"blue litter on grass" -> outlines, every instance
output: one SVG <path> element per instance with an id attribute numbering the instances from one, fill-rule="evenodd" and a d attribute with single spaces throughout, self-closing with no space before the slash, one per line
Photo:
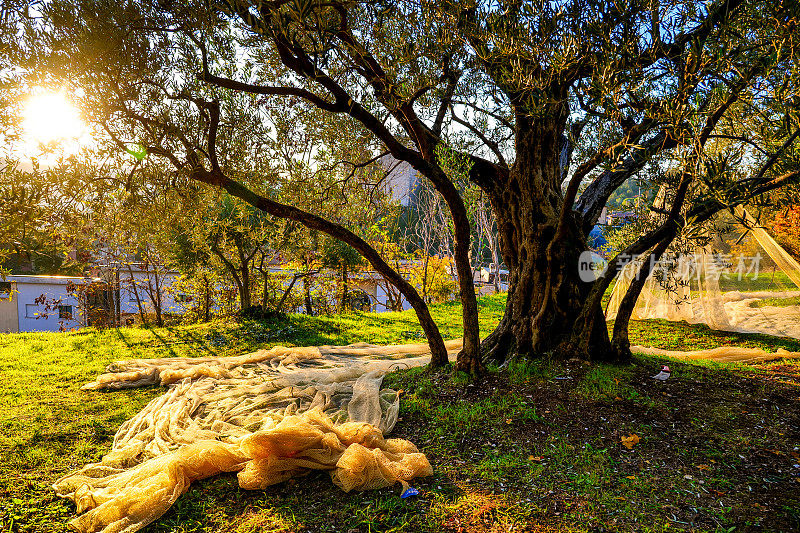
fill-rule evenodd
<path id="1" fill-rule="evenodd" d="M 418 489 L 417 489 L 413 487 L 410 487 L 404 491 L 401 495 L 401 498 L 405 499 L 413 496 L 417 496 L 419 493 Z"/>

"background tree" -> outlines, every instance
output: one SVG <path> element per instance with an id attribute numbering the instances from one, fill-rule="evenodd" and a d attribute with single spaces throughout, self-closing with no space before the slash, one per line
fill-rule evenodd
<path id="1" fill-rule="evenodd" d="M 135 9 L 114 4 L 85 6 L 64 3 L 47 5 L 43 21 L 59 20 L 57 24 L 41 26 L 50 51 L 77 45 L 81 50 L 72 50 L 83 58 L 78 62 L 73 55 L 50 55 L 51 72 L 83 72 L 71 81 L 76 85 L 104 80 L 104 104 L 86 106 L 87 115 L 106 127 L 108 134 L 120 150 L 134 139 L 147 148 L 149 157 L 163 159 L 181 171 L 186 178 L 218 186 L 273 215 L 296 221 L 345 241 L 369 260 L 373 267 L 397 285 L 415 309 L 432 346 L 434 364 L 443 364 L 446 354 L 441 337 L 423 301 L 401 275 L 393 271 L 366 241 L 351 229 L 312 212 L 294 208 L 271 197 L 259 182 L 273 173 L 259 167 L 254 155 L 270 144 L 261 116 L 251 103 L 266 99 L 235 90 L 215 89 L 207 84 L 194 82 L 194 74 L 202 70 L 204 64 L 216 66 L 232 60 L 232 50 L 215 46 L 236 37 L 240 31 L 218 26 L 217 14 L 205 12 L 203 4 L 172 13 L 157 4 L 139 5 Z M 199 33 L 162 31 L 180 18 Z M 477 349 L 477 319 L 473 305 L 465 307 L 473 316 L 469 345 Z M 206 30 L 221 31 L 211 42 L 197 38 Z M 466 299 L 475 301 L 470 279 L 464 278 L 470 287 Z M 461 201 L 457 194 L 450 195 L 456 206 Z M 187 77 L 175 76 L 177 71 L 186 71 Z M 135 63 L 127 62 L 135 49 Z M 83 17 L 91 12 L 94 22 Z M 353 167 L 361 168 L 365 162 L 361 161 Z M 443 180 L 440 186 L 452 190 Z M 348 177 L 352 172 L 337 170 Z"/>
<path id="2" fill-rule="evenodd" d="M 240 305 L 240 311 L 248 311 L 253 305 L 254 288 L 253 276 L 256 271 L 256 263 L 259 259 L 266 260 L 271 237 L 275 230 L 275 224 L 259 211 L 229 195 L 225 194 L 218 198 L 206 203 L 191 230 L 193 242 L 196 247 L 205 247 L 210 255 L 215 258 L 236 286 Z"/>
<path id="3" fill-rule="evenodd" d="M 769 227 L 773 229 L 774 237 L 787 252 L 796 257 L 800 257 L 800 207 L 793 205 L 779 210 L 775 215 Z"/>
<path id="4" fill-rule="evenodd" d="M 436 150 L 450 135 L 471 138 L 469 179 L 483 190 L 493 207 L 509 278 L 509 292 L 504 319 L 483 345 L 494 359 L 502 359 L 512 352 L 535 355 L 550 353 L 588 358 L 621 359 L 630 355 L 623 343 L 610 343 L 600 304 L 609 276 L 590 283 L 580 280 L 576 264 L 586 245 L 586 236 L 611 194 L 631 177 L 666 158 L 679 167 L 661 225 L 621 252 L 627 256 L 667 247 L 688 218 L 697 221 L 791 183 L 798 175 L 783 152 L 754 153 L 762 166 L 753 176 L 730 179 L 707 159 L 706 144 L 745 101 L 754 112 L 751 116 L 783 143 L 794 143 L 794 131 L 781 132 L 775 119 L 781 108 L 796 106 L 797 3 L 735 0 L 698 2 L 634 0 L 611 4 L 597 0 L 528 1 L 477 5 L 471 0 L 443 2 L 327 2 L 271 3 L 229 0 L 210 4 L 183 5 L 143 2 L 135 4 L 51 2 L 43 10 L 41 53 L 53 53 L 44 64 L 49 75 L 69 72 L 70 83 L 87 86 L 88 111 L 121 146 L 135 138 L 148 147 L 150 156 L 171 162 L 186 178 L 217 186 L 276 216 L 287 217 L 349 243 L 398 286 L 416 309 L 438 361 L 444 348 L 420 297 L 353 229 L 272 198 L 253 178 L 266 179 L 253 155 L 261 146 L 250 133 L 263 123 L 251 109 L 282 105 L 346 119 L 353 137 L 369 140 L 367 157 L 351 166 L 360 169 L 385 151 L 414 167 L 442 196 L 454 221 L 454 255 L 463 307 L 465 340 L 458 367 L 477 373 L 477 315 L 469 257 L 470 221 L 461 193 L 442 166 Z M 686 201 L 694 187 L 705 191 L 687 212 Z"/>
<path id="5" fill-rule="evenodd" d="M 340 274 L 337 293 L 338 307 L 341 313 L 353 310 L 350 291 L 350 276 L 355 273 L 363 264 L 363 260 L 360 254 L 350 246 L 340 241 L 332 240 L 327 239 L 323 246 L 322 253 L 322 258 L 324 265 L 336 268 Z"/>

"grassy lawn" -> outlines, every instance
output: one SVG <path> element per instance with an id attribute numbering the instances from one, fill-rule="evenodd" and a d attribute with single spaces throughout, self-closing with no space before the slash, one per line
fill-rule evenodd
<path id="1" fill-rule="evenodd" d="M 769 298 L 761 299 L 750 305 L 753 307 L 760 308 L 770 306 L 779 307 L 783 307 L 796 306 L 800 305 L 800 296 L 794 296 L 796 297 L 778 298 Z"/>
<path id="2" fill-rule="evenodd" d="M 720 290 L 724 292 L 729 291 L 739 291 L 746 292 L 759 291 L 792 290 L 796 288 L 794 282 L 783 272 L 770 268 L 766 268 L 757 273 L 742 273 L 741 277 L 736 272 L 725 275 L 721 275 L 719 279 Z"/>
<path id="3" fill-rule="evenodd" d="M 242 491 L 231 474 L 196 483 L 148 532 L 229 531 L 326 531 L 346 533 L 392 531 L 660 531 L 678 529 L 705 531 L 773 530 L 790 531 L 800 529 L 800 410 L 800 367 L 790 362 L 754 367 L 670 363 L 674 376 L 664 384 L 651 381 L 661 361 L 640 357 L 629 367 L 543 362 L 515 365 L 489 375 L 483 388 L 458 375 L 426 374 L 417 368 L 388 375 L 389 384 L 404 391 L 400 421 L 393 435 L 412 439 L 430 458 L 436 474 L 417 483 L 421 496 L 403 501 L 394 489 L 344 494 L 324 474 L 314 474 L 260 491 Z M 84 392 L 78 389 L 114 360 L 171 356 L 234 355 L 273 345 L 419 342 L 423 336 L 412 312 L 324 317 L 291 316 L 270 322 L 228 321 L 171 328 L 0 335 L 0 532 L 66 531 L 75 506 L 53 496 L 50 486 L 54 480 L 108 452 L 117 427 L 164 390 L 159 388 L 109 392 Z M 652 321 L 632 323 L 631 342 L 680 349 L 707 348 L 729 344 L 800 350 L 800 342 L 761 336 L 713 332 L 701 326 Z M 460 335 L 460 306 L 452 303 L 432 309 L 446 339 Z M 503 313 L 503 295 L 480 299 L 482 334 L 489 333 Z M 641 439 L 629 451 L 620 440 L 632 433 Z"/>

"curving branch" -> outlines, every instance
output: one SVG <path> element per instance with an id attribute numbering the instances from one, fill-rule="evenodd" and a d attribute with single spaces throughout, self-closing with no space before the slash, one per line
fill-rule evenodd
<path id="1" fill-rule="evenodd" d="M 491 150 L 497 158 L 500 166 L 507 169 L 509 168 L 508 164 L 501 151 L 499 145 L 495 142 L 487 138 L 482 132 L 467 121 L 460 118 L 456 115 L 451 106 L 451 116 L 454 122 L 460 124 L 468 129 L 481 140 L 481 142 Z"/>
<path id="2" fill-rule="evenodd" d="M 626 158 L 619 164 L 604 172 L 587 186 L 578 199 L 573 208 L 581 217 L 583 230 L 587 233 L 595 223 L 606 203 L 615 190 L 621 186 L 624 182 L 643 168 L 653 155 L 677 147 L 678 143 L 674 137 L 669 135 L 667 130 L 663 130 L 649 140 L 632 148 Z"/>

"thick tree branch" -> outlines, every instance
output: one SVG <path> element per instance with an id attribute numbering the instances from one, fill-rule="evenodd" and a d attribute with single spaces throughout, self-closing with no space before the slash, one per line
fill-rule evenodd
<path id="1" fill-rule="evenodd" d="M 207 72 L 196 74 L 199 80 L 218 87 L 254 94 L 274 96 L 292 96 L 299 97 L 309 102 L 320 109 L 331 112 L 342 113 L 347 111 L 347 107 L 338 102 L 331 102 L 305 89 L 287 86 L 266 86 L 240 82 L 232 79 L 216 76 Z"/>
<path id="2" fill-rule="evenodd" d="M 448 80 L 448 84 L 445 90 L 431 129 L 433 134 L 437 137 L 440 137 L 447 110 L 450 108 L 457 85 L 460 77 L 460 73 L 454 73 L 450 71 L 449 60 L 445 64 L 445 69 L 443 77 Z"/>
<path id="3" fill-rule="evenodd" d="M 585 232 L 589 231 L 599 216 L 609 197 L 628 179 L 644 167 L 653 155 L 677 147 L 679 143 L 663 129 L 661 132 L 642 144 L 632 148 L 629 155 L 618 165 L 604 172 L 591 183 L 583 192 L 573 208 L 582 218 L 582 226 Z"/>
<path id="4" fill-rule="evenodd" d="M 633 143 L 637 142 L 642 135 L 656 124 L 656 120 L 646 119 L 644 121 L 627 129 L 619 140 L 607 146 L 596 151 L 594 155 L 578 166 L 570 179 L 564 199 L 563 207 L 561 215 L 562 220 L 571 210 L 580 184 L 587 174 L 593 170 L 604 161 L 610 159 L 614 160 Z"/>

